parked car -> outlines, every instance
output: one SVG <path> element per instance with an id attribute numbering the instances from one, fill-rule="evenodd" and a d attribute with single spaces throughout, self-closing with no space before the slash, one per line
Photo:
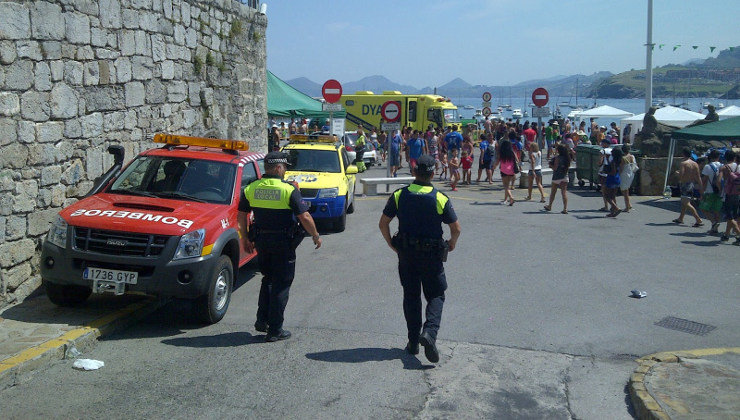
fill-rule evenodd
<path id="1" fill-rule="evenodd" d="M 347 151 L 350 162 L 354 162 L 356 158 L 355 143 L 358 137 L 357 132 L 355 131 L 347 131 L 343 136 L 342 141 Z M 365 151 L 363 155 L 363 160 L 367 166 L 375 165 L 378 161 L 378 153 L 374 146 L 366 135 L 366 144 Z"/>

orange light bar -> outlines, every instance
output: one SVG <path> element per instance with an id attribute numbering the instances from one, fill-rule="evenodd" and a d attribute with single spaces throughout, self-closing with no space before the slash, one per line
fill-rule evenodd
<path id="1" fill-rule="evenodd" d="M 313 134 L 309 135 L 301 134 L 293 134 L 289 136 L 289 141 L 294 143 L 305 142 L 335 143 L 337 140 L 336 136 L 332 135 L 321 135 Z"/>
<path id="2" fill-rule="evenodd" d="M 156 133 L 152 142 L 173 145 L 182 145 L 208 147 L 230 150 L 236 150 L 245 151 L 249 150 L 249 144 L 245 141 L 219 139 L 178 135 L 161 133 Z"/>

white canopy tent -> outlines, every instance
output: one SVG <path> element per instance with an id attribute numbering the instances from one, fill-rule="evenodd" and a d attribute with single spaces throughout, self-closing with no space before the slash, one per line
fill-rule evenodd
<path id="1" fill-rule="evenodd" d="M 720 110 L 716 112 L 719 116 L 719 119 L 722 120 L 733 117 L 740 116 L 740 107 L 739 107 L 735 105 L 731 105 Z"/>
<path id="2" fill-rule="evenodd" d="M 604 105 L 589 109 L 579 112 L 574 115 L 575 119 L 580 120 L 588 118 L 607 118 L 620 119 L 633 116 L 635 114 L 607 105 Z"/>
<path id="3" fill-rule="evenodd" d="M 706 118 L 703 114 L 676 107 L 666 106 L 658 109 L 654 115 L 657 121 L 670 126 L 682 128 L 697 120 Z M 628 124 L 632 125 L 630 136 L 630 142 L 633 142 L 635 134 L 641 129 L 645 113 L 643 113 L 626 118 L 620 119 L 620 130 L 623 134 L 625 128 Z"/>

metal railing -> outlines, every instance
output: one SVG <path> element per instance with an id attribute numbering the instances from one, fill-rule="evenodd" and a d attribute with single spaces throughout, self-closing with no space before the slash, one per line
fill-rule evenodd
<path id="1" fill-rule="evenodd" d="M 260 6 L 259 1 L 260 0 L 234 0 L 239 2 L 241 3 L 255 9 L 259 9 Z"/>

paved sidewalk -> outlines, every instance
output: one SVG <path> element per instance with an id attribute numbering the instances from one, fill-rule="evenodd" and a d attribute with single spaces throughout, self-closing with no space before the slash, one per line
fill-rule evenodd
<path id="1" fill-rule="evenodd" d="M 698 418 L 731 419 L 740 419 L 740 347 L 656 353 L 639 359 L 640 365 L 630 378 L 630 394 L 634 408 L 640 419 L 693 419 Z"/>
<path id="2" fill-rule="evenodd" d="M 98 337 L 130 323 L 154 310 L 159 302 L 145 296 L 131 295 L 120 297 L 104 295 L 94 295 L 80 308 L 64 308 L 53 305 L 44 294 L 27 298 L 22 302 L 3 309 L 0 313 L 0 390 L 17 382 L 21 376 L 46 365 L 50 361 L 64 358 L 70 348 L 74 347 L 81 351 L 91 348 Z"/>

